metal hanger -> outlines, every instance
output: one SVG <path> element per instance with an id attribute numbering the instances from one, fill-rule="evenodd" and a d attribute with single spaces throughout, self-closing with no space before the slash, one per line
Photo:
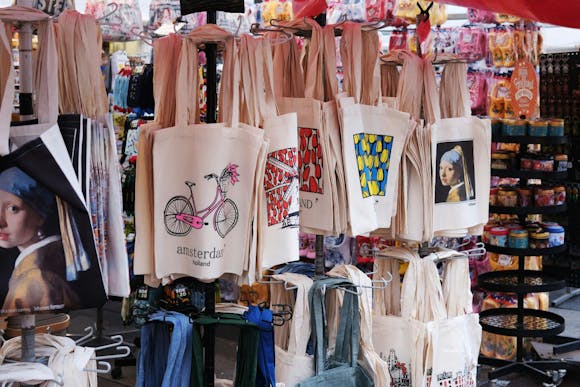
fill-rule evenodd
<path id="1" fill-rule="evenodd" d="M 95 369 L 88 369 L 86 368 L 82 371 L 89 372 L 94 372 L 98 374 L 106 374 L 110 373 L 112 368 L 111 364 L 105 361 L 98 361 L 97 364 L 97 368 Z M 99 368 L 99 366 L 103 367 L 104 368 Z"/>
<path id="2" fill-rule="evenodd" d="M 84 336 L 80 337 L 79 339 L 75 340 L 75 342 L 77 345 L 81 345 L 86 342 L 88 341 L 92 338 L 94 334 L 94 330 L 92 326 L 86 326 L 84 330 L 85 332 L 89 332 Z"/>
<path id="3" fill-rule="evenodd" d="M 99 22 L 109 17 L 119 10 L 119 4 L 115 2 L 113 2 L 106 5 L 108 6 L 112 6 L 114 9 L 110 12 L 96 19 L 97 22 Z"/>
<path id="4" fill-rule="evenodd" d="M 128 357 L 131 353 L 131 349 L 127 346 L 120 346 L 116 347 L 116 350 L 124 352 L 120 353 L 108 355 L 98 356 L 94 358 L 97 360 L 103 360 L 116 359 Z"/>
<path id="5" fill-rule="evenodd" d="M 115 342 L 101 346 L 97 347 L 92 347 L 96 352 L 99 351 L 110 348 L 115 348 L 120 346 L 123 344 L 124 340 L 123 336 L 119 335 L 115 335 L 110 337 L 111 340 L 116 340 Z"/>

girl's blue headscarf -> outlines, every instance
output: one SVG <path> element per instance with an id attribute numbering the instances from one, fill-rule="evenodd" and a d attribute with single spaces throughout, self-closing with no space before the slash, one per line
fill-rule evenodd
<path id="1" fill-rule="evenodd" d="M 55 210 L 55 198 L 54 194 L 27 174 L 17 167 L 12 167 L 0 172 L 0 190 L 8 192 L 20 198 L 45 219 Z"/>
<path id="2" fill-rule="evenodd" d="M 441 161 L 445 161 L 453 165 L 454 170 L 456 175 L 460 181 L 463 181 L 463 169 L 462 156 L 459 151 L 455 148 L 454 148 L 442 154 Z"/>

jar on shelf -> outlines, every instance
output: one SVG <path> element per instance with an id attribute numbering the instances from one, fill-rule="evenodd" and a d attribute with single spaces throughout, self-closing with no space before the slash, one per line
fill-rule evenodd
<path id="1" fill-rule="evenodd" d="M 535 158 L 533 162 L 533 171 L 549 172 L 553 172 L 554 170 L 554 157 L 550 155 L 539 155 Z"/>
<path id="2" fill-rule="evenodd" d="M 545 231 L 549 233 L 549 247 L 553 247 L 560 246 L 564 244 L 565 236 L 565 231 L 563 227 L 557 224 L 553 225 L 550 225 L 545 227 Z"/>
<path id="3" fill-rule="evenodd" d="M 563 136 L 564 134 L 564 119 L 556 118 L 550 120 L 548 128 L 548 135 L 551 136 Z"/>
<path id="4" fill-rule="evenodd" d="M 521 156 L 520 161 L 520 169 L 523 170 L 532 170 L 534 164 L 535 156 L 531 154 L 525 154 Z"/>
<path id="5" fill-rule="evenodd" d="M 528 134 L 531 136 L 547 136 L 548 134 L 548 121 L 537 119 L 539 120 L 532 120 L 528 122 Z"/>
<path id="6" fill-rule="evenodd" d="M 511 166 L 510 154 L 509 153 L 501 152 L 494 152 L 491 156 L 491 168 L 494 169 L 509 169 Z"/>
<path id="7" fill-rule="evenodd" d="M 516 207 L 517 205 L 518 198 L 516 190 L 509 188 L 501 188 L 498 192 L 498 196 L 497 200 L 498 206 L 507 207 Z"/>
<path id="8" fill-rule="evenodd" d="M 523 120 L 515 119 L 504 119 L 502 129 L 502 134 L 506 136 L 525 136 L 526 134 L 527 121 Z"/>
<path id="9" fill-rule="evenodd" d="M 493 227 L 490 231 L 490 239 L 489 243 L 495 246 L 506 247 L 507 243 L 508 233 L 508 229 L 503 227 Z"/>
<path id="10" fill-rule="evenodd" d="M 528 231 L 521 229 L 515 229 L 510 231 L 508 239 L 508 244 L 510 248 L 520 248 L 524 249 L 528 247 Z"/>
<path id="11" fill-rule="evenodd" d="M 533 191 L 529 188 L 520 188 L 518 189 L 519 201 L 519 206 L 522 207 L 527 207 L 532 206 L 533 202 Z"/>
<path id="12" fill-rule="evenodd" d="M 492 206 L 496 206 L 498 202 L 498 194 L 499 188 L 495 187 L 491 188 L 490 187 L 490 191 L 489 204 Z"/>
<path id="13" fill-rule="evenodd" d="M 529 248 L 534 249 L 539 249 L 548 248 L 549 246 L 549 239 L 550 235 L 549 232 L 545 231 L 538 231 L 540 232 L 531 233 L 530 235 L 529 244 Z"/>
<path id="14" fill-rule="evenodd" d="M 535 205 L 539 207 L 550 206 L 555 206 L 555 198 L 554 189 L 550 188 L 536 188 L 534 196 Z"/>
<path id="15" fill-rule="evenodd" d="M 558 154 L 554 156 L 555 164 L 555 170 L 558 172 L 563 172 L 567 171 L 568 167 L 568 156 L 565 154 Z"/>
<path id="16" fill-rule="evenodd" d="M 484 227 L 482 235 L 482 242 L 485 243 L 490 243 L 490 233 L 492 228 L 497 227 L 497 224 L 492 224 L 494 223 L 490 224 L 486 224 Z"/>
<path id="17" fill-rule="evenodd" d="M 554 194 L 554 205 L 564 205 L 566 202 L 566 187 L 564 186 L 556 186 L 553 188 Z"/>
<path id="18" fill-rule="evenodd" d="M 495 118 L 491 120 L 492 131 L 492 135 L 494 136 L 498 136 L 502 135 L 502 122 L 500 119 L 496 118 Z"/>

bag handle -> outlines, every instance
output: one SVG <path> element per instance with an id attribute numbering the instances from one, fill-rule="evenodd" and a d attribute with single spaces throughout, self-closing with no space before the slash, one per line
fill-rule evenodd
<path id="1" fill-rule="evenodd" d="M 167 86 L 175 85 L 177 74 L 174 67 L 178 63 L 181 52 L 181 38 L 174 34 L 154 40 L 153 46 L 155 54 L 154 59 L 154 65 L 153 86 L 155 105 L 155 122 L 165 128 L 175 125 L 176 101 L 176 88 Z"/>
<path id="2" fill-rule="evenodd" d="M 347 22 L 343 24 L 343 31 L 340 46 L 341 57 L 344 71 L 343 88 L 349 97 L 353 97 L 356 103 L 361 103 L 362 73 L 362 35 L 361 26 L 359 23 Z"/>
<path id="3" fill-rule="evenodd" d="M 369 31 L 361 31 L 362 49 L 361 76 L 361 102 L 362 104 L 374 106 L 378 104 L 382 104 L 381 95 L 381 83 L 380 66 L 378 65 L 378 61 L 381 47 L 380 46 L 380 39 L 377 30 L 373 30 Z"/>
<path id="4" fill-rule="evenodd" d="M 431 124 L 441 119 L 441 111 L 439 98 L 435 76 L 435 71 L 432 64 L 433 60 L 433 56 L 427 56 L 422 62 L 423 70 L 424 93 L 423 96 L 423 109 L 426 123 Z"/>
<path id="5" fill-rule="evenodd" d="M 176 80 L 176 113 L 175 122 L 177 126 L 199 123 L 199 88 L 191 85 L 198 85 L 198 62 L 199 52 L 197 47 L 192 40 L 187 39 L 183 39 L 179 58 L 177 75 Z"/>
<path id="6" fill-rule="evenodd" d="M 319 375 L 326 370 L 327 360 L 327 356 L 328 340 L 325 334 L 325 325 L 324 320 L 326 320 L 325 303 L 325 295 L 327 289 L 345 288 L 350 291 L 354 286 L 350 281 L 340 278 L 323 278 L 314 282 L 309 294 L 310 301 L 313 317 L 311 320 L 312 329 L 315 334 L 315 345 L 316 375 Z M 359 336 L 360 332 L 359 319 L 352 317 L 356 314 L 358 317 L 358 296 L 353 292 L 345 292 L 343 302 L 340 313 L 339 332 L 337 336 L 335 350 L 335 360 L 344 360 L 344 352 L 348 353 L 346 346 L 346 340 L 344 332 L 348 332 L 351 340 L 350 344 L 351 364 L 353 367 L 357 365 L 359 348 Z"/>
<path id="7" fill-rule="evenodd" d="M 9 145 L 10 127 L 12 109 L 12 105 L 14 94 L 14 71 L 12 63 L 12 56 L 9 41 L 6 33 L 8 28 L 1 19 L 0 22 L 0 87 L 3 87 L 0 91 L 1 95 L 0 104 L 0 155 L 5 155 L 10 153 Z"/>
<path id="8" fill-rule="evenodd" d="M 312 28 L 311 33 L 311 38 L 308 45 L 308 53 L 307 58 L 308 62 L 306 67 L 305 82 L 305 98 L 312 98 L 320 101 L 324 100 L 323 52 L 324 48 L 324 43 L 322 33 L 322 27 L 316 22 L 310 18 L 306 18 L 305 22 Z"/>
<path id="9" fill-rule="evenodd" d="M 229 124 L 233 127 L 238 126 L 239 120 L 239 66 L 238 55 L 236 51 L 236 44 L 234 36 L 227 31 L 214 24 L 207 24 L 194 29 L 186 38 L 192 40 L 194 44 L 198 45 L 204 43 L 225 43 L 222 77 L 219 93 L 219 114 L 218 121 Z"/>
<path id="10" fill-rule="evenodd" d="M 337 68 L 336 49 L 336 41 L 334 31 L 334 26 L 328 25 L 323 28 L 324 50 L 324 63 L 325 67 L 324 76 L 324 87 L 325 101 L 330 101 L 335 99 L 335 97 L 338 93 L 338 81 L 336 75 Z"/>
<path id="11" fill-rule="evenodd" d="M 293 316 L 291 322 L 288 343 L 288 352 L 302 355 L 306 354 L 306 350 L 310 336 L 311 330 L 310 322 L 311 316 L 310 306 L 308 300 L 308 295 L 313 283 L 312 279 L 304 275 L 292 273 L 285 273 L 276 275 L 271 278 L 296 286 L 296 296 L 293 311 Z"/>
<path id="12" fill-rule="evenodd" d="M 422 296 L 423 301 L 423 305 L 421 321 L 438 321 L 447 318 L 447 314 L 443 292 L 438 270 L 434 260 L 438 258 L 436 254 L 430 254 L 421 260 L 423 267 L 422 273 L 423 273 L 424 292 Z"/>

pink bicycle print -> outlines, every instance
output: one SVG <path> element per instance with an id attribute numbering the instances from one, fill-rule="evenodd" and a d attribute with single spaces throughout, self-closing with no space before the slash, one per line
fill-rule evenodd
<path id="1" fill-rule="evenodd" d="M 207 180 L 215 179 L 217 185 L 216 189 L 216 193 L 212 203 L 205 208 L 198 210 L 196 206 L 192 187 L 196 184 L 190 181 L 184 181 L 189 188 L 190 192 L 190 197 L 180 196 L 172 197 L 167 204 L 164 211 L 164 221 L 166 230 L 170 235 L 177 236 L 185 236 L 189 234 L 192 229 L 200 229 L 209 224 L 204 220 L 213 212 L 213 228 L 223 239 L 237 224 L 239 213 L 237 206 L 230 198 L 226 198 L 227 189 L 229 184 L 234 185 L 239 181 L 239 174 L 237 170 L 238 165 L 229 163 L 219 176 L 214 173 L 203 176 Z"/>

